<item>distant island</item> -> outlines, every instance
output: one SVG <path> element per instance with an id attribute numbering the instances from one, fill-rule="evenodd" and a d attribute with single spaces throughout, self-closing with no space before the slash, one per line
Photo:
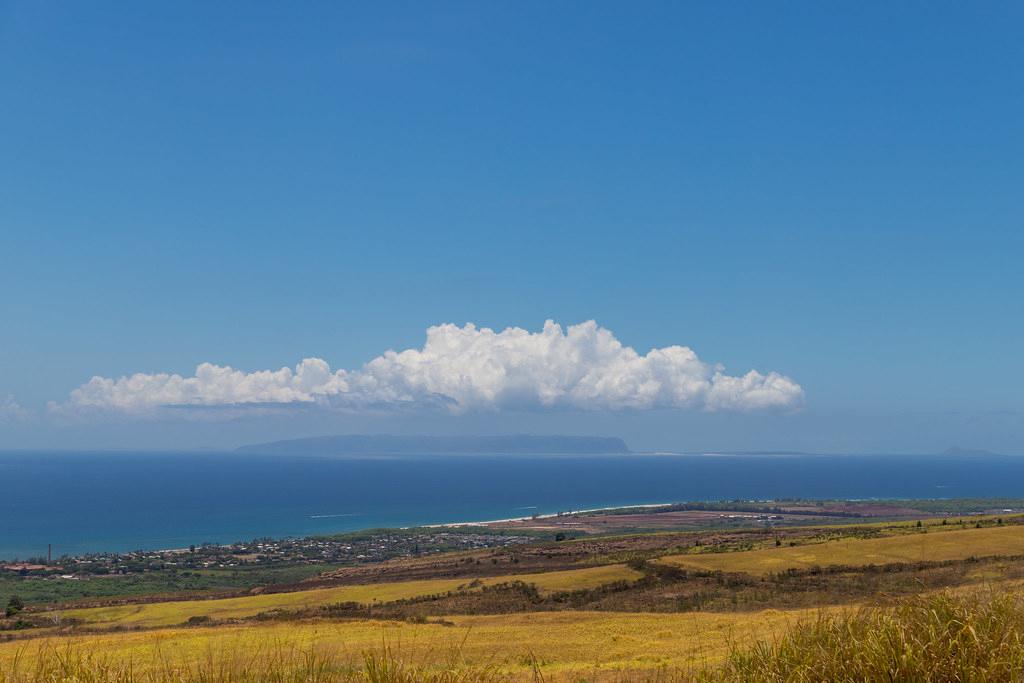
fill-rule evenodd
<path id="1" fill-rule="evenodd" d="M 407 454 L 627 454 L 631 452 L 623 440 L 616 437 L 515 435 L 507 436 L 430 436 L 360 435 L 340 435 L 284 440 L 243 446 L 235 450 L 241 453 L 283 455 L 384 455 Z"/>
<path id="2" fill-rule="evenodd" d="M 942 455 L 949 456 L 996 456 L 1000 454 L 988 450 L 980 449 L 963 448 L 958 446 L 953 446 L 943 451 Z"/>

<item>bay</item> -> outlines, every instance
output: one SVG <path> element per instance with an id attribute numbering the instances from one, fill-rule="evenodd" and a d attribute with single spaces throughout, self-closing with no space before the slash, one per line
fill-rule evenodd
<path id="1" fill-rule="evenodd" d="M 429 455 L 390 457 L 253 456 L 234 453 L 28 452 L 0 451 L 0 559 L 45 556 L 48 543 L 56 556 L 98 551 L 173 548 L 206 542 L 224 543 L 261 537 L 301 536 L 370 528 L 498 519 L 622 505 L 733 499 L 1024 497 L 1024 456 L 837 455 L 663 455 L 565 456 Z"/>

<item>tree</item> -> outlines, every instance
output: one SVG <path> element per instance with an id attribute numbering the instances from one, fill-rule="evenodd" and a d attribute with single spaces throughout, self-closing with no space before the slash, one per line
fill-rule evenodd
<path id="1" fill-rule="evenodd" d="M 13 616 L 24 609 L 24 602 L 16 595 L 12 595 L 8 601 L 5 612 L 6 616 L 10 617 Z"/>

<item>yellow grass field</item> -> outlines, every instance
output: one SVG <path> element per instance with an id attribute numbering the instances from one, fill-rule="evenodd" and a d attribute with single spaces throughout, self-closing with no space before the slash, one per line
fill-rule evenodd
<path id="1" fill-rule="evenodd" d="M 657 561 L 680 567 L 703 570 L 752 573 L 756 574 L 781 571 L 792 568 L 805 569 L 814 566 L 879 564 L 950 560 L 1002 555 L 1024 555 L 1024 524 L 1004 527 L 968 528 L 961 529 L 952 526 L 945 530 L 929 529 L 928 533 L 914 533 L 874 539 L 861 539 L 849 538 L 808 545 L 772 548 L 739 552 L 702 553 L 666 556 Z"/>
<path id="2" fill-rule="evenodd" d="M 279 652 L 318 652 L 339 660 L 357 662 L 364 652 L 380 650 L 385 644 L 405 660 L 426 666 L 444 666 L 457 651 L 460 663 L 472 666 L 496 666 L 508 671 L 528 673 L 536 660 L 546 675 L 584 671 L 649 670 L 660 668 L 687 668 L 719 662 L 731 645 L 777 636 L 799 621 L 817 617 L 819 610 L 767 611 L 747 613 L 714 613 L 656 614 L 589 612 L 554 612 L 501 615 L 446 617 L 453 625 L 368 621 L 311 621 L 215 627 L 185 628 L 79 636 L 0 643 L 0 669 L 11 667 L 17 655 L 21 658 L 20 666 L 29 668 L 41 649 L 65 650 L 76 647 L 96 657 L 122 661 L 131 660 L 138 673 L 154 667 L 191 666 L 210 660 L 236 660 Z"/>
<path id="3" fill-rule="evenodd" d="M 121 625 L 137 627 L 161 627 L 179 625 L 194 617 L 206 616 L 216 620 L 238 619 L 277 609 L 294 610 L 342 602 L 379 603 L 443 593 L 468 586 L 472 578 L 427 580 L 344 586 L 303 591 L 207 600 L 179 601 L 66 610 L 61 615 L 97 625 Z M 493 577 L 480 580 L 479 586 L 517 580 L 533 584 L 542 591 L 552 592 L 592 588 L 620 580 L 632 581 L 643 575 L 621 564 L 562 571 Z"/>

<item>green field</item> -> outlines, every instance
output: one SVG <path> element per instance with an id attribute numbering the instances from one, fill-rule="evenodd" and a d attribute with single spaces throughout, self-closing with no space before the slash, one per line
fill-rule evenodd
<path id="1" fill-rule="evenodd" d="M 66 580 L 55 577 L 22 577 L 10 572 L 0 572 L 0 604 L 5 604 L 11 595 L 17 595 L 26 603 L 56 603 L 78 599 L 161 594 L 210 592 L 246 588 L 259 585 L 296 583 L 332 569 L 337 565 L 297 565 L 281 567 L 244 567 L 189 570 L 185 571 L 155 571 L 128 575 L 88 576 L 75 580 Z"/>

